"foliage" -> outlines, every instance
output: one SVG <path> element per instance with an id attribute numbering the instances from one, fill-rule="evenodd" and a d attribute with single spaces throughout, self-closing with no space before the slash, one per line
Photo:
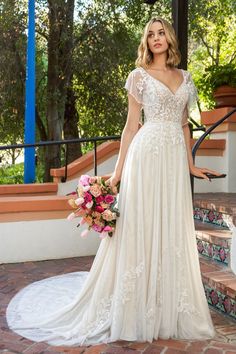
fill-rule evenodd
<path id="1" fill-rule="evenodd" d="M 12 0 L 1 1 L 0 8 L 0 45 L 1 49 L 0 56 L 0 140 L 2 144 L 21 142 L 23 138 L 23 126 L 24 104 L 24 91 L 25 69 L 26 38 L 25 33 L 26 24 L 25 17 L 25 2 L 22 0 L 18 1 Z M 14 163 L 15 154 L 11 155 Z"/>
<path id="2" fill-rule="evenodd" d="M 18 164 L 12 165 L 7 165 L 0 167 L 0 184 L 22 184 L 23 182 L 24 170 L 24 166 L 23 162 Z M 39 183 L 43 181 L 43 174 L 44 168 L 43 170 L 43 165 L 38 165 L 36 171 L 36 182 Z"/>
<path id="3" fill-rule="evenodd" d="M 72 133 L 71 137 L 85 137 L 120 134 L 125 123 L 127 111 L 127 94 L 124 88 L 125 79 L 134 66 L 137 49 L 143 27 L 152 15 L 159 15 L 171 21 L 171 0 L 158 1 L 152 6 L 144 4 L 143 0 L 75 0 L 75 14 L 73 25 L 68 29 L 68 18 L 72 16 L 73 0 L 36 0 L 36 65 L 37 71 L 36 94 L 37 140 L 49 140 L 55 138 L 56 128 L 63 138 Z M 234 65 L 236 57 L 235 47 L 236 35 L 236 4 L 234 0 L 210 0 L 189 0 L 189 60 L 188 67 L 198 88 L 202 109 L 210 108 L 212 104 L 211 90 L 214 88 L 209 76 L 215 75 L 223 68 Z M 2 144 L 16 143 L 23 141 L 24 115 L 25 66 L 27 14 L 28 0 L 0 0 L 0 140 Z M 64 107 L 68 102 L 69 91 L 74 106 L 67 109 L 67 117 L 63 117 Z M 43 165 L 47 157 L 44 149 L 40 149 L 39 160 Z M 50 47 L 52 38 L 52 29 L 55 36 L 54 48 Z M 89 148 L 90 144 L 83 144 L 82 149 L 83 153 Z M 68 130 L 63 124 L 63 120 L 71 122 Z M 54 23 L 50 22 L 50 15 L 55 14 Z M 16 156 L 11 156 L 13 163 Z M 73 121 L 69 119 L 73 113 Z M 67 7 L 70 2 L 70 12 Z"/>
<path id="4" fill-rule="evenodd" d="M 142 30 L 144 25 L 150 17 L 151 13 L 157 12 L 162 15 L 170 16 L 170 1 L 163 1 L 162 4 L 158 3 L 154 7 L 150 7 L 144 4 L 143 1 L 123 1 L 119 0 L 113 1 L 102 1 L 98 0 L 92 2 L 91 6 L 87 7 L 85 12 L 80 11 L 80 18 L 75 30 L 75 39 L 76 43 L 74 54 L 74 88 L 77 98 L 77 106 L 79 117 L 79 126 L 81 135 L 85 137 L 107 135 L 120 134 L 125 123 L 127 112 L 127 94 L 124 89 L 124 84 L 129 72 L 134 68 L 134 64 Z"/>
<path id="5" fill-rule="evenodd" d="M 201 89 L 206 92 L 210 95 L 219 87 L 223 85 L 228 85 L 234 87 L 236 87 L 236 65 L 232 64 L 227 64 L 225 65 L 218 65 L 220 66 L 213 65 L 205 69 L 205 73 L 202 77 L 200 82 L 201 86 Z"/>
<path id="6" fill-rule="evenodd" d="M 213 107 L 212 93 L 209 84 L 203 82 L 205 73 L 205 68 L 215 66 L 230 64 L 235 63 L 236 53 L 235 49 L 236 33 L 236 19 L 235 10 L 236 5 L 234 0 L 224 0 L 226 1 L 214 0 L 209 1 L 201 0 L 189 0 L 189 61 L 188 68 L 191 72 L 195 82 L 199 90 L 199 94 L 202 109 L 209 109 Z"/>

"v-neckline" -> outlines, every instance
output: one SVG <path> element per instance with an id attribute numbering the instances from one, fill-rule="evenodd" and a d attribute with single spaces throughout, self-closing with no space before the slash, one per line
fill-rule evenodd
<path id="1" fill-rule="evenodd" d="M 183 80 L 182 81 L 175 92 L 172 91 L 165 83 L 160 80 L 156 78 L 150 74 L 142 67 L 140 68 L 150 77 L 154 80 L 158 82 L 164 86 L 174 97 L 182 86 L 185 80 L 184 74 L 182 69 L 180 69 L 181 71 Z"/>

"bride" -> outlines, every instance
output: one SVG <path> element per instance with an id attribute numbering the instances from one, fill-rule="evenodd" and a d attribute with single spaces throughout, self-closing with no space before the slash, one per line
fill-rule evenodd
<path id="1" fill-rule="evenodd" d="M 215 333 L 202 283 L 195 237 L 190 180 L 190 174 L 208 179 L 206 172 L 218 175 L 216 171 L 194 166 L 190 146 L 190 134 L 188 124 L 188 116 L 190 108 L 197 101 L 197 93 L 189 72 L 175 68 L 181 61 L 173 28 L 166 20 L 159 18 L 152 18 L 146 26 L 139 46 L 136 67 L 129 75 L 125 86 L 128 92 L 129 107 L 127 121 L 122 134 L 120 151 L 114 172 L 107 182 L 114 188 L 120 180 L 119 216 L 114 235 L 102 240 L 91 268 L 90 272 L 76 272 L 45 279 L 31 284 L 20 291 L 11 301 L 7 309 L 7 320 L 10 328 L 22 336 L 37 341 L 46 341 L 50 344 L 78 346 L 112 342 L 118 340 L 149 342 L 159 338 L 166 339 L 171 338 L 195 340 L 202 340 L 214 337 Z M 145 116 L 143 125 L 139 130 L 139 122 L 142 108 Z"/>

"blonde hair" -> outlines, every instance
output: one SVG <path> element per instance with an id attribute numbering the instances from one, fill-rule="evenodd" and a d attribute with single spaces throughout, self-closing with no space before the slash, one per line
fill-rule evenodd
<path id="1" fill-rule="evenodd" d="M 157 22 L 161 23 L 165 32 L 166 39 L 168 44 L 167 57 L 167 65 L 171 67 L 175 67 L 180 63 L 181 57 L 178 47 L 178 42 L 176 37 L 175 32 L 172 26 L 169 22 L 164 19 L 160 17 L 153 17 L 146 25 L 142 36 L 140 44 L 138 48 L 138 56 L 135 63 L 137 67 L 142 67 L 147 68 L 153 59 L 153 54 L 149 48 L 147 40 L 148 40 L 148 35 L 150 27 L 153 23 Z"/>

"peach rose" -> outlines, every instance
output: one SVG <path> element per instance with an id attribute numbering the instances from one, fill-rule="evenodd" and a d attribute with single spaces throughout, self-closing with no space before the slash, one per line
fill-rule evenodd
<path id="1" fill-rule="evenodd" d="M 76 203 L 75 199 L 72 199 L 68 200 L 68 203 L 71 207 L 76 209 L 78 207 Z"/>
<path id="2" fill-rule="evenodd" d="M 89 215 L 84 217 L 85 222 L 89 224 L 90 225 L 92 225 L 93 221 L 92 217 Z"/>
<path id="3" fill-rule="evenodd" d="M 111 212 L 110 210 L 105 210 L 102 214 L 103 219 L 107 221 L 111 221 L 115 219 L 116 219 L 116 214 Z"/>
<path id="4" fill-rule="evenodd" d="M 95 184 L 90 187 L 90 193 L 95 197 L 99 197 L 97 196 L 101 195 L 101 187 L 97 184 Z"/>
<path id="5" fill-rule="evenodd" d="M 109 206 L 107 203 L 101 202 L 100 204 L 102 208 L 107 209 Z"/>

